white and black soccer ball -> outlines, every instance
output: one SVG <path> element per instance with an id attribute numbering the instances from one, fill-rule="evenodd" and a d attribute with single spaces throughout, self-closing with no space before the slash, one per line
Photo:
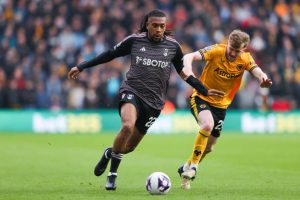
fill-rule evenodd
<path id="1" fill-rule="evenodd" d="M 171 188 L 171 181 L 169 177 L 169 176 L 162 172 L 154 172 L 148 176 L 146 183 L 146 189 L 150 194 L 154 195 L 158 195 L 167 194 Z"/>

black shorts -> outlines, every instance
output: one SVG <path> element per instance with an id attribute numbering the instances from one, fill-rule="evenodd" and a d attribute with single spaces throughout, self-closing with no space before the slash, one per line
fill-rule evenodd
<path id="1" fill-rule="evenodd" d="M 226 114 L 226 109 L 223 109 L 212 106 L 207 102 L 197 96 L 193 96 L 195 97 L 191 97 L 190 104 L 191 102 L 191 111 L 196 120 L 199 113 L 200 112 L 204 110 L 210 110 L 212 114 L 214 121 L 214 125 L 211 135 L 215 137 L 219 137 L 221 132 L 223 128 L 225 118 Z"/>
<path id="2" fill-rule="evenodd" d="M 147 105 L 143 100 L 133 93 L 128 91 L 124 92 L 120 95 L 119 112 L 120 115 L 121 107 L 124 103 L 129 103 L 133 104 L 136 108 L 137 112 L 137 120 L 135 124 L 136 128 L 138 129 L 141 134 L 146 134 L 148 130 L 158 117 L 160 115 L 161 111 L 153 108 Z"/>

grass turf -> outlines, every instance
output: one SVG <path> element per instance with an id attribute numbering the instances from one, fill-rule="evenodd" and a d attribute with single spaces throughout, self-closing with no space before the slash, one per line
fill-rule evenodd
<path id="1" fill-rule="evenodd" d="M 223 134 L 211 155 L 207 156 L 199 168 L 196 180 L 192 184 L 192 189 L 187 191 L 180 188 L 180 180 L 177 174 L 177 169 L 179 165 L 183 164 L 190 154 L 193 143 L 194 135 L 147 135 L 135 151 L 125 156 L 119 169 L 119 176 L 117 181 L 118 187 L 116 191 L 106 191 L 104 187 L 106 176 L 97 177 L 93 176 L 93 169 L 104 148 L 111 145 L 114 138 L 114 134 L 84 135 L 42 135 L 20 134 L 0 134 L 0 199 L 6 200 L 43 199 L 73 200 L 82 199 L 102 199 L 117 200 L 128 199 L 132 200 L 155 199 L 169 199 L 176 200 L 189 199 L 240 200 L 277 200 L 287 199 L 291 200 L 300 198 L 300 135 L 257 135 Z M 169 193 L 163 196 L 150 196 L 145 189 L 146 176 L 155 171 L 161 171 L 166 173 L 171 177 L 172 187 Z"/>

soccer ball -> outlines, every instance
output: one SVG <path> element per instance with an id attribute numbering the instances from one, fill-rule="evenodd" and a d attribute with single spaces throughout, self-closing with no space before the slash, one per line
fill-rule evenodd
<path id="1" fill-rule="evenodd" d="M 169 177 L 169 176 L 162 172 L 154 172 L 148 176 L 146 183 L 146 190 L 152 195 L 158 195 L 167 194 L 171 188 L 171 181 Z"/>

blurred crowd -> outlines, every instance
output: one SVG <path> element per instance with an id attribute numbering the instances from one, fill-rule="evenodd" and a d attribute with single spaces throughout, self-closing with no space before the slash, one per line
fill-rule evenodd
<path id="1" fill-rule="evenodd" d="M 251 41 L 248 49 L 258 64 L 273 79 L 273 86 L 268 90 L 260 89 L 258 82 L 246 71 L 241 88 L 230 109 L 250 109 L 291 110 L 300 108 L 300 39 L 300 9 L 300 0 L 294 0 L 178 0 L 50 0 L 0 0 L 0 108 L 21 109 L 83 109 L 118 108 L 118 89 L 130 65 L 128 57 L 116 59 L 106 64 L 83 71 L 76 81 L 67 80 L 67 71 L 78 63 L 92 58 L 98 54 L 112 47 L 128 35 L 137 31 L 142 17 L 151 10 L 157 8 L 166 12 L 169 19 L 168 28 L 172 29 L 175 38 L 181 43 L 184 53 L 191 52 L 212 44 L 225 42 L 229 33 L 236 27 L 250 33 Z M 191 87 L 181 80 L 174 69 L 171 75 L 168 97 L 168 104 L 180 109 L 188 108 L 188 99 L 191 92 Z M 202 63 L 196 63 L 194 69 L 196 74 L 201 73 Z"/>

